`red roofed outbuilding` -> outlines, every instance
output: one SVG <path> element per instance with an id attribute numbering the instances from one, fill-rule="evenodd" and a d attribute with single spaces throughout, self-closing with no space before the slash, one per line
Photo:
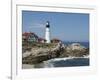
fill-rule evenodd
<path id="1" fill-rule="evenodd" d="M 23 41 L 34 42 L 38 42 L 38 37 L 35 33 L 31 32 L 26 32 L 22 34 L 22 39 Z"/>

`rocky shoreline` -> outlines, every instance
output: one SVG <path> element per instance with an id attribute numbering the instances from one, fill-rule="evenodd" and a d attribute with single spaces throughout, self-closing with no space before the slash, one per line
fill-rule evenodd
<path id="1" fill-rule="evenodd" d="M 37 64 L 42 62 L 48 60 L 56 58 L 65 58 L 68 57 L 66 58 L 71 57 L 82 57 L 90 55 L 89 54 L 89 48 L 86 48 L 78 43 L 74 43 L 69 45 L 67 45 L 60 43 L 56 43 L 58 44 L 55 44 L 50 47 L 33 47 L 29 50 L 24 51 L 22 55 L 22 63 L 25 64 Z"/>

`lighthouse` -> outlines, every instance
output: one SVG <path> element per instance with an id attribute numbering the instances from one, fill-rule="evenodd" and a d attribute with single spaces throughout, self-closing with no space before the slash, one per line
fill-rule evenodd
<path id="1" fill-rule="evenodd" d="M 45 37 L 46 43 L 50 43 L 51 42 L 50 39 L 50 25 L 49 21 L 46 22 L 46 26 Z"/>

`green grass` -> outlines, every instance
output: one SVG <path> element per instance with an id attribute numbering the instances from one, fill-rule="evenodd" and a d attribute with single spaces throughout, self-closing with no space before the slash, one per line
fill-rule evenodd
<path id="1" fill-rule="evenodd" d="M 23 48 L 35 48 L 33 47 L 37 48 L 35 47 L 40 48 L 52 48 L 56 46 L 58 44 L 54 43 L 51 43 L 47 44 L 49 43 L 44 43 L 32 42 L 28 43 L 30 42 L 23 42 L 22 45 Z"/>

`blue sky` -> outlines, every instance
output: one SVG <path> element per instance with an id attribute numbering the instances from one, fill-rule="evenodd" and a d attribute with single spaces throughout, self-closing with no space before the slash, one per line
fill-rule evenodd
<path id="1" fill-rule="evenodd" d="M 51 38 L 57 38 L 63 41 L 85 41 L 85 42 L 89 41 L 89 14 L 77 13 L 64 13 L 56 12 L 58 13 L 54 12 L 43 12 L 27 11 L 22 11 L 22 20 L 23 32 L 33 32 L 35 33 L 40 37 L 44 38 L 45 36 L 45 27 L 46 21 L 49 21 L 50 23 Z"/>

